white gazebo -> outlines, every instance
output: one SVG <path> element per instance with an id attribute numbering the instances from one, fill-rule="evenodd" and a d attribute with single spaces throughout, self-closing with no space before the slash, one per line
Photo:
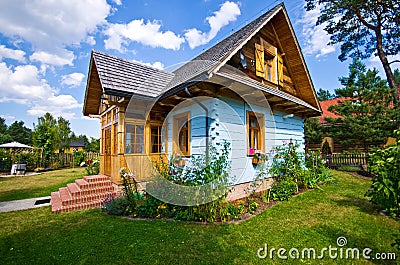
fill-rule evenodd
<path id="1" fill-rule="evenodd" d="M 2 144 L 1 143 L 0 148 L 9 149 L 10 149 L 10 153 L 12 162 L 11 174 L 14 174 L 21 173 L 25 174 L 26 168 L 26 164 L 14 164 L 14 154 L 15 150 L 30 149 L 34 148 L 33 147 L 14 141 L 13 142 Z"/>

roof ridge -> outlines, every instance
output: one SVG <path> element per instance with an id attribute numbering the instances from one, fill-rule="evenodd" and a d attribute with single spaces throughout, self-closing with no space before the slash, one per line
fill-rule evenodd
<path id="1" fill-rule="evenodd" d="M 167 71 L 163 69 L 156 68 L 152 66 L 150 66 L 142 62 L 141 62 L 134 60 L 130 60 L 106 53 L 98 50 L 92 49 L 92 54 L 96 54 L 94 53 L 100 54 L 104 56 L 110 57 L 120 61 L 123 61 L 130 64 L 138 65 L 149 68 L 153 70 L 154 70 L 170 74 L 174 74 L 171 72 Z"/>
<path id="2" fill-rule="evenodd" d="M 248 23 L 233 33 L 229 35 L 222 40 L 218 42 L 217 43 L 195 57 L 191 60 L 203 60 L 201 59 L 197 59 L 215 47 L 228 40 L 229 39 L 233 39 L 239 32 L 243 31 L 248 30 L 247 28 L 255 27 L 257 26 L 253 24 L 258 24 L 258 23 L 262 24 L 269 18 L 271 14 L 278 10 L 278 9 L 283 7 L 284 9 L 284 2 L 280 3 L 275 6 Z M 245 32 L 245 37 L 241 37 L 242 41 L 246 39 L 247 39 L 247 37 L 253 34 L 254 30 L 251 30 L 246 33 Z M 242 43 L 241 41 L 240 43 L 236 43 L 234 46 L 235 48 L 241 45 Z M 226 57 L 229 53 L 227 53 L 227 54 L 218 60 L 219 61 Z M 233 46 L 231 50 L 235 49 L 233 48 Z"/>

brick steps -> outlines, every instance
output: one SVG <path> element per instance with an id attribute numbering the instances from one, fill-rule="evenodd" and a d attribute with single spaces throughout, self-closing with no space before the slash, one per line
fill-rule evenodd
<path id="1" fill-rule="evenodd" d="M 59 191 L 51 193 L 51 198 L 52 212 L 65 212 L 84 209 L 95 208 L 100 207 L 102 203 L 105 198 L 111 196 L 116 197 L 116 191 L 110 180 L 108 176 L 102 175 L 95 175 L 93 176 L 86 176 L 82 179 L 79 179 L 72 183 L 67 184 L 67 187 L 60 188 Z"/>

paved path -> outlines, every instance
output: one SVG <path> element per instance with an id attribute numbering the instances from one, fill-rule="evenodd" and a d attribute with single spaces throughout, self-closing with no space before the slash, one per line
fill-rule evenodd
<path id="1" fill-rule="evenodd" d="M 17 200 L 4 202 L 0 202 L 0 212 L 7 212 L 16 211 L 35 208 L 46 206 L 51 206 L 50 201 L 51 197 L 49 196 L 45 196 L 47 197 L 31 198 L 32 199 Z"/>

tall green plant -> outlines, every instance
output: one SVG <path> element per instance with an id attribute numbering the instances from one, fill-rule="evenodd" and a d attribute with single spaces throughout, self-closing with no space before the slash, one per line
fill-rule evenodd
<path id="1" fill-rule="evenodd" d="M 372 202 L 383 206 L 389 215 L 396 217 L 400 217 L 400 131 L 395 131 L 395 133 L 397 140 L 396 144 L 383 149 L 379 149 L 370 155 L 370 166 L 371 170 L 375 175 L 372 181 L 371 189 L 367 191 L 366 196 L 370 197 Z"/>

